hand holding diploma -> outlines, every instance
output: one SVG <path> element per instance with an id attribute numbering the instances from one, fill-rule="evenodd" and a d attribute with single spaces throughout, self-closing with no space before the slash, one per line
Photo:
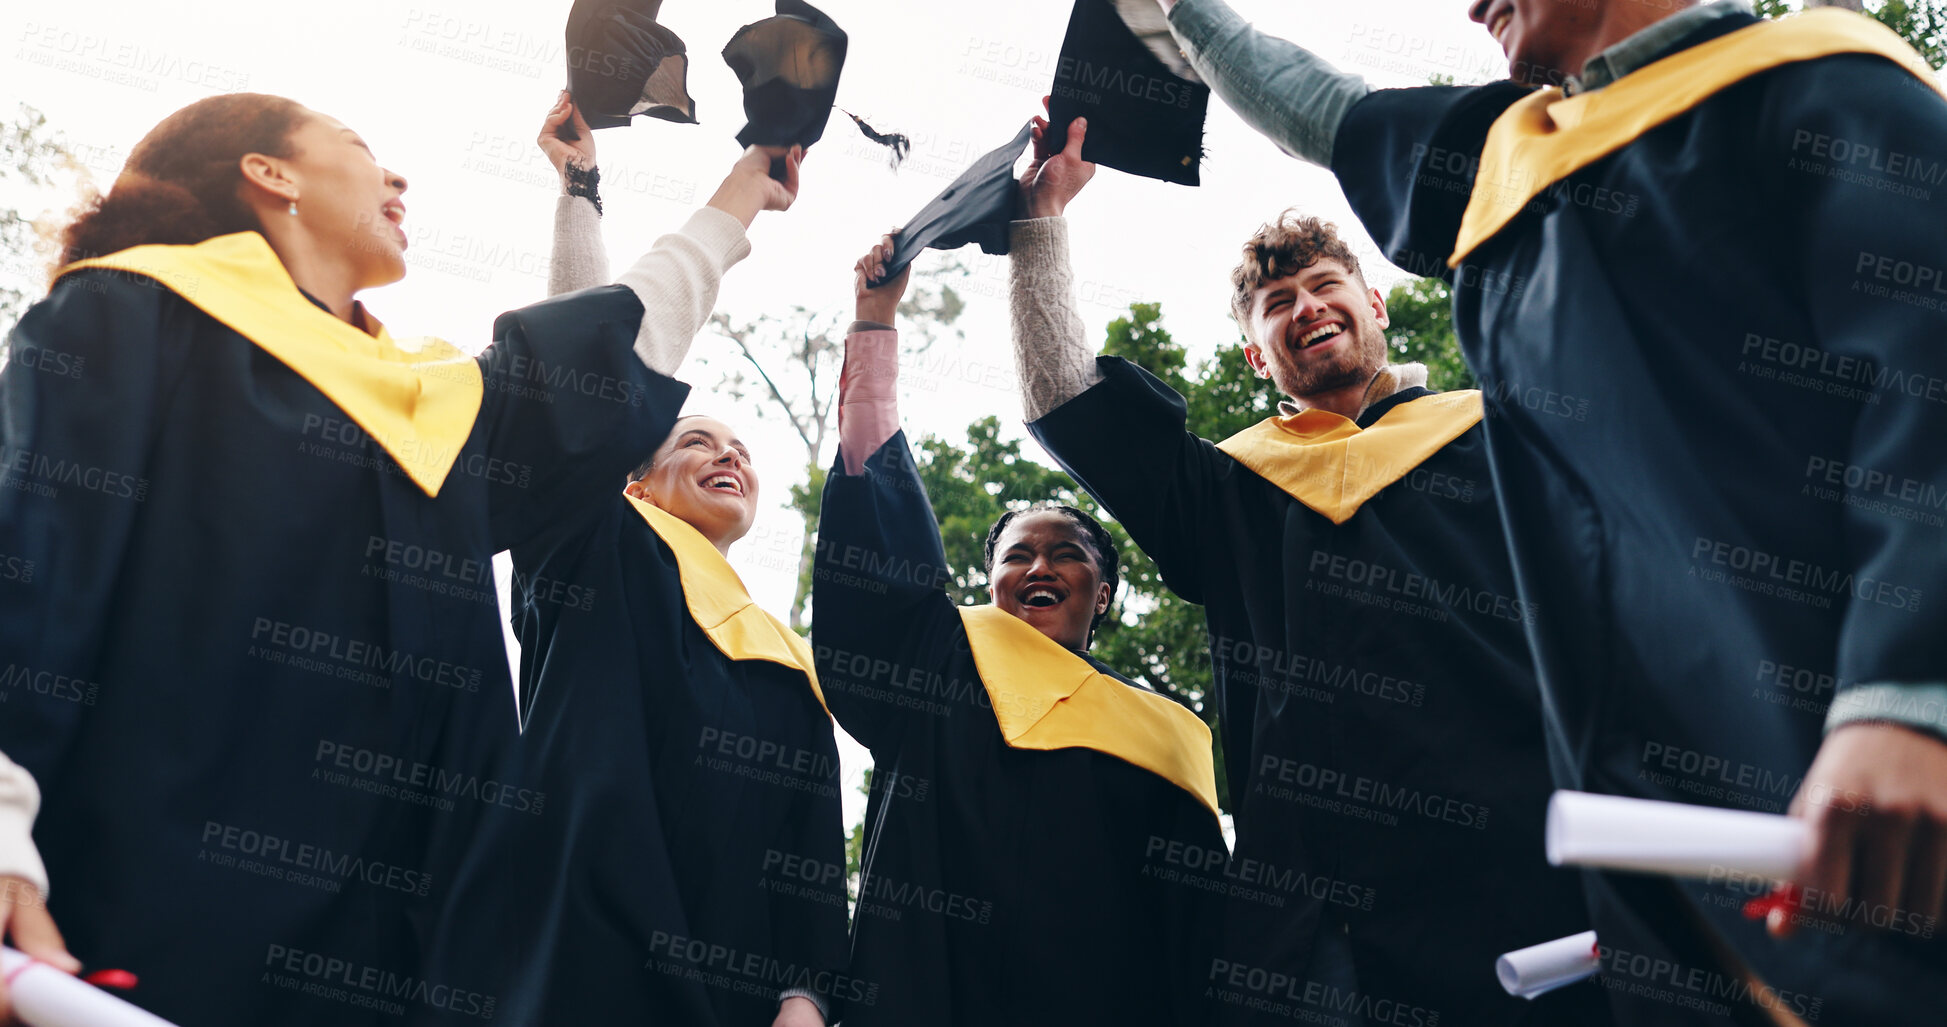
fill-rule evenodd
<path id="1" fill-rule="evenodd" d="M 81 968 L 80 962 L 67 952 L 64 941 L 46 908 L 38 888 L 21 877 L 0 876 L 0 939 L 8 940 L 25 954 L 17 957 L 24 960 L 30 957 L 68 974 L 77 973 Z M 17 1019 L 11 1001 L 13 961 L 0 968 L 0 1024 L 23 1022 Z M 9 961 L 18 954 L 8 949 Z"/>
<path id="2" fill-rule="evenodd" d="M 1558 790 L 1550 800 L 1546 829 L 1547 854 L 1551 864 L 1699 878 L 1739 873 L 1786 880 L 1797 873 L 1811 841 L 1805 821 L 1780 815 Z"/>
<path id="3" fill-rule="evenodd" d="M 1859 722 L 1837 728 L 1826 738 L 1790 807 L 1791 816 L 1806 828 L 1806 847 L 1801 860 L 1786 873 L 1819 908 L 1845 909 L 1860 904 L 1875 912 L 1864 921 L 1891 927 L 1940 918 L 1947 910 L 1947 744 L 1936 737 L 1894 724 Z M 1767 917 L 1767 929 L 1776 938 L 1792 934 L 1791 911 L 1774 905 Z"/>

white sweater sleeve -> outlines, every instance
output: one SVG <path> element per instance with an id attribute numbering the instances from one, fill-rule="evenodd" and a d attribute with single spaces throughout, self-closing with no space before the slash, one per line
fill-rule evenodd
<path id="1" fill-rule="evenodd" d="M 23 878 L 36 886 L 44 897 L 49 889 L 46 872 L 32 837 L 32 830 L 40 799 L 36 783 L 27 771 L 0 754 L 0 875 Z"/>
<path id="2" fill-rule="evenodd" d="M 724 274 L 751 252 L 744 226 L 736 217 L 709 206 L 697 210 L 680 229 L 657 240 L 648 252 L 614 280 L 636 292 L 645 310 L 634 349 L 645 365 L 658 373 L 673 377 L 713 309 Z M 607 284 L 607 264 L 600 237 L 600 223 L 587 199 L 563 196 L 558 200 L 549 293 L 554 294 Z"/>
<path id="3" fill-rule="evenodd" d="M 1025 419 L 1034 422 L 1102 380 L 1077 307 L 1065 217 L 1048 217 L 1011 223 L 1010 270 L 1011 317 L 1017 372 L 1021 387 Z"/>

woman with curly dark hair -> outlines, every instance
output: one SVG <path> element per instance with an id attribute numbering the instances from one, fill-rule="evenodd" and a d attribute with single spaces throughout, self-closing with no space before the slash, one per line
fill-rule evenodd
<path id="1" fill-rule="evenodd" d="M 424 927 L 448 893 L 450 845 L 483 810 L 545 809 L 519 782 L 477 779 L 470 751 L 485 735 L 515 729 L 515 710 L 490 571 L 492 555 L 596 508 L 644 452 L 669 433 L 688 388 L 671 378 L 726 269 L 749 252 L 744 230 L 760 210 L 788 208 L 795 196 L 798 153 L 747 151 L 707 207 L 649 251 L 619 282 L 502 314 L 479 358 L 440 340 L 395 340 L 355 297 L 405 275 L 404 178 L 381 165 L 353 129 L 284 97 L 236 93 L 196 102 L 165 119 L 137 145 L 111 193 L 70 227 L 56 284 L 15 326 L 0 395 L 0 550 L 32 571 L 0 579 L 0 748 L 35 778 L 45 802 L 32 831 L 47 874 L 0 893 L 0 924 L 60 963 L 59 929 L 80 962 L 135 971 L 134 1002 L 193 1025 L 415 1022 L 438 1015 L 492 1016 L 495 981 L 425 976 Z M 38 867 L 18 856 L 32 811 L 32 786 L 1 789 L 0 870 Z M 786 159 L 786 182 L 768 177 L 773 158 Z"/>
<path id="2" fill-rule="evenodd" d="M 1195 1022 L 1204 967 L 1202 925 L 1227 852 L 1219 824 L 1209 729 L 1193 712 L 1089 656 L 1088 649 L 1114 598 L 1117 550 L 1101 524 L 1075 508 L 1043 503 L 1003 515 L 984 544 L 991 606 L 957 607 L 944 587 L 950 578 L 938 525 L 896 412 L 897 336 L 890 326 L 908 276 L 869 286 L 893 249 L 889 237 L 858 263 L 858 317 L 847 339 L 840 402 L 840 453 L 825 485 L 814 575 L 814 644 L 826 702 L 842 727 L 871 750 L 874 761 L 843 1023 L 848 1026 Z"/>

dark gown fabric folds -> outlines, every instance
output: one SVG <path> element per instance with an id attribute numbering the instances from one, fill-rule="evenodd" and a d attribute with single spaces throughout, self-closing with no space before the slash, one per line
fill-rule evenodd
<path id="1" fill-rule="evenodd" d="M 975 653 L 966 616 L 940 587 L 947 572 L 938 528 L 902 432 L 873 454 L 859 477 L 833 470 L 824 493 L 814 588 L 814 639 L 829 702 L 842 727 L 872 750 L 874 764 L 850 971 L 864 992 L 841 1010 L 847 1026 L 1106 1023 L 1169 1024 L 1193 1022 L 1208 903 L 1225 848 L 1214 809 L 1178 783 L 1098 749 L 1076 746 L 1042 750 L 1013 747 L 1001 726 L 1014 685 L 982 679 L 978 660 L 1004 660 L 1005 652 Z M 1061 650 L 1036 632 L 1033 640 L 1060 655 L 1047 665 L 1169 705 L 1095 661 Z"/>
<path id="2" fill-rule="evenodd" d="M 104 268 L 70 272 L 13 329 L 12 360 L 0 377 L 0 552 L 33 570 L 0 583 L 0 749 L 35 774 L 44 796 L 34 835 L 51 873 L 50 909 L 79 959 L 139 975 L 130 1000 L 184 1026 L 387 1023 L 493 1016 L 499 982 L 463 967 L 429 978 L 421 949 L 435 909 L 452 895 L 453 877 L 434 840 L 503 795 L 497 784 L 465 773 L 464 746 L 516 716 L 489 561 L 598 499 L 672 420 L 685 388 L 644 368 L 631 349 L 642 307 L 626 287 L 590 290 L 502 315 L 490 350 L 448 368 L 480 383 L 477 415 L 431 463 L 451 463 L 434 497 L 399 464 L 429 460 L 427 452 L 390 452 L 315 384 L 203 308 L 217 294 L 276 310 L 288 325 L 319 316 L 255 235 L 219 243 L 266 288 L 238 292 L 211 278 L 167 288 L 143 274 Z M 329 349 L 333 344 L 292 327 L 283 344 Z"/>

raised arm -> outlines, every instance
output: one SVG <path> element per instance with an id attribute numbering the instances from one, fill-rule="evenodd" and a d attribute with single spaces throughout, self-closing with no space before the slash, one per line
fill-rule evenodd
<path id="1" fill-rule="evenodd" d="M 840 449 L 823 491 L 814 570 L 814 640 L 827 702 L 841 726 L 883 760 L 894 759 L 906 725 L 916 717 L 970 715 L 949 708 L 941 696 L 959 694 L 939 681 L 937 671 L 951 653 L 960 624 L 945 586 L 953 579 L 936 520 L 913 454 L 899 428 L 896 404 L 897 336 L 891 325 L 908 276 L 903 272 L 875 289 L 866 284 L 892 253 L 892 237 L 886 237 L 856 264 L 857 321 L 848 335 L 840 391 Z"/>
<path id="2" fill-rule="evenodd" d="M 1095 168 L 1079 158 L 1088 127 L 1082 118 L 1073 123 L 1063 151 L 1049 152 L 1043 133 L 1046 123 L 1037 118 L 1035 161 L 1021 179 L 1027 220 L 1014 223 L 1010 278 L 1014 350 L 1029 430 L 1040 444 L 1117 519 L 1158 565 L 1171 588 L 1192 601 L 1202 602 L 1202 559 L 1198 546 L 1211 513 L 1211 482 L 1228 460 L 1188 430 L 1184 400 L 1144 370 L 1116 357 L 1096 358 L 1076 306 L 1065 209 L 1093 176 Z"/>
<path id="3" fill-rule="evenodd" d="M 1212 90 L 1251 126 L 1293 156 L 1327 167 L 1331 165 L 1334 138 L 1348 111 L 1371 90 L 1361 77 L 1340 71 L 1320 57 L 1288 41 L 1257 31 L 1220 0 L 1158 0 L 1186 57 Z"/>
<path id="4" fill-rule="evenodd" d="M 1034 421 L 1084 392 L 1102 378 L 1076 306 L 1065 209 L 1095 175 L 1096 165 L 1081 159 L 1088 125 L 1081 117 L 1072 124 L 1063 150 L 1051 150 L 1046 136 L 1047 120 L 1036 116 L 1033 130 L 1034 160 L 1021 179 L 1022 207 L 1029 217 L 1011 225 L 1010 266 L 1010 297 L 1017 372 L 1026 420 Z"/>
<path id="5" fill-rule="evenodd" d="M 662 375 L 673 376 L 713 310 L 724 274 L 751 252 L 746 231 L 760 212 L 788 210 L 797 195 L 802 148 L 752 148 L 742 155 L 706 206 L 695 213 L 679 231 L 660 237 L 644 255 L 612 281 L 635 291 L 645 309 L 634 348 L 646 366 Z M 545 120 L 538 142 L 561 178 L 563 193 L 557 200 L 548 293 L 555 295 L 610 284 L 607 259 L 600 232 L 600 206 L 594 136 L 565 92 Z M 787 176 L 782 183 L 769 177 L 772 161 L 783 158 Z M 563 139 L 562 129 L 572 123 L 577 140 Z"/>

